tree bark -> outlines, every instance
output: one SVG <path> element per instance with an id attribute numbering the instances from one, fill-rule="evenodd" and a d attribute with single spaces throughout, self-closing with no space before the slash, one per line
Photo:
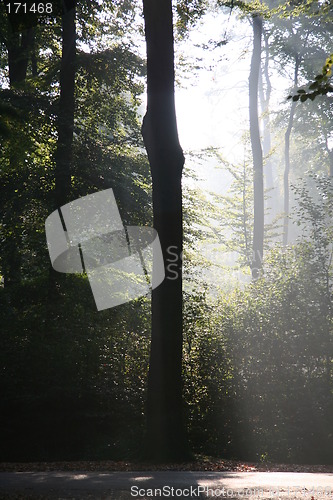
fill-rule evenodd
<path id="1" fill-rule="evenodd" d="M 327 130 L 323 127 L 322 128 L 322 132 L 325 138 L 325 148 L 328 155 L 329 161 L 329 177 L 333 178 L 333 151 L 329 146 L 328 138 L 328 134 Z"/>
<path id="2" fill-rule="evenodd" d="M 9 81 L 11 90 L 15 89 L 18 85 L 26 80 L 29 60 L 31 59 L 35 41 L 35 30 L 32 26 L 22 31 L 16 30 L 16 15 L 12 13 L 10 15 L 7 11 L 7 39 L 4 40 L 7 50 L 8 56 L 8 67 Z"/>
<path id="3" fill-rule="evenodd" d="M 259 77 L 261 62 L 262 18 L 258 15 L 253 15 L 252 19 L 253 35 L 253 48 L 249 81 L 249 104 L 250 126 L 250 134 L 253 160 L 254 206 L 253 252 L 251 268 L 252 272 L 252 276 L 255 280 L 259 275 L 263 259 L 264 223 L 264 194 L 263 171 L 263 156 L 260 135 L 258 111 L 258 97 Z"/>
<path id="4" fill-rule="evenodd" d="M 10 32 L 8 38 L 7 47 L 8 45 L 8 59 L 9 73 L 10 87 L 13 88 L 26 79 L 28 64 L 31 52 L 34 42 L 34 29 L 32 28 L 22 33 L 16 32 Z"/>
<path id="5" fill-rule="evenodd" d="M 20 177 L 20 172 L 22 160 L 18 153 L 17 141 L 19 140 L 17 134 L 13 133 L 10 138 L 9 147 L 9 155 L 10 169 L 13 173 L 10 187 L 12 192 L 12 203 L 7 222 L 8 226 L 12 228 L 11 233 L 7 235 L 5 245 L 2 261 L 3 261 L 2 272 L 4 276 L 4 287 L 9 287 L 20 284 L 21 280 L 21 273 L 22 255 L 21 257 L 22 226 L 21 215 L 24 208 L 22 205 L 22 194 L 19 188 L 21 182 Z M 15 31 L 14 28 L 15 23 L 14 14 L 7 14 L 7 19 L 8 23 L 6 44 L 8 56 L 8 64 L 10 88 L 14 90 L 19 86 L 23 84 L 26 78 L 29 59 L 30 57 L 34 39 L 34 29 L 31 28 L 23 32 Z"/>
<path id="6" fill-rule="evenodd" d="M 332 179 L 333 177 L 333 151 L 331 150 L 330 149 L 328 153 L 329 155 L 330 164 L 329 175 Z"/>
<path id="7" fill-rule="evenodd" d="M 188 451 L 187 441 L 182 412 L 182 197 L 181 180 L 184 162 L 183 152 L 179 143 L 175 110 L 174 89 L 174 60 L 172 10 L 172 0 L 143 0 L 147 54 L 147 108 L 142 127 L 142 133 L 150 164 L 152 178 L 154 226 L 158 233 L 163 253 L 166 277 L 162 284 L 152 291 L 152 330 L 147 403 L 147 455 L 156 460 L 173 460 L 186 458 Z"/>
<path id="8" fill-rule="evenodd" d="M 71 8 L 67 9 L 65 5 L 62 17 L 62 54 L 60 74 L 60 95 L 58 113 L 58 135 L 56 155 L 55 182 L 55 208 L 59 208 L 69 200 L 71 185 L 72 157 L 72 150 L 74 123 L 75 101 L 75 85 L 76 39 L 75 6 L 71 1 Z"/>
<path id="9" fill-rule="evenodd" d="M 289 117 L 288 124 L 285 134 L 285 159 L 284 182 L 284 217 L 283 244 L 284 248 L 288 243 L 289 231 L 289 223 L 290 201 L 289 185 L 290 163 L 290 138 L 293 125 L 296 105 L 296 101 L 292 101 Z M 297 88 L 300 58 L 298 54 L 296 54 L 295 59 L 294 84 L 294 88 Z"/>
<path id="10" fill-rule="evenodd" d="M 269 48 L 268 35 L 263 29 L 264 49 L 265 58 L 263 66 L 260 72 L 259 79 L 259 94 L 263 128 L 263 139 L 262 143 L 263 155 L 265 162 L 264 174 L 265 188 L 269 191 L 267 200 L 266 201 L 266 208 L 269 210 L 267 215 L 270 221 L 272 221 L 277 211 L 277 188 L 274 184 L 273 171 L 273 164 L 271 158 L 269 157 L 271 150 L 271 128 L 269 110 L 271 91 L 271 83 L 269 73 Z M 266 93 L 264 87 L 264 80 L 266 83 Z"/>
<path id="11" fill-rule="evenodd" d="M 71 179 L 73 156 L 72 152 L 73 146 L 73 138 L 75 107 L 75 84 L 76 62 L 76 15 L 75 2 L 71 0 L 62 2 L 62 52 L 60 72 L 60 95 L 58 107 L 58 116 L 57 129 L 58 133 L 57 146 L 55 154 L 55 187 L 53 199 L 53 211 L 59 208 L 70 201 L 71 187 Z M 59 295 L 59 291 L 66 279 L 66 276 L 56 272 L 51 265 L 49 271 L 48 294 L 48 305 L 47 316 L 45 324 L 45 330 L 48 331 L 52 322 L 52 317 L 53 311 L 50 305 L 57 302 Z"/>

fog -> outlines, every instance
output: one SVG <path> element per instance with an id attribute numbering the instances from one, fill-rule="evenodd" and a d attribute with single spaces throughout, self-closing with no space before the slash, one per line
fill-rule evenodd
<path id="1" fill-rule="evenodd" d="M 185 187 L 197 190 L 218 209 L 223 209 L 225 197 L 230 195 L 233 177 L 226 165 L 237 167 L 247 162 L 251 176 L 252 151 L 250 142 L 249 105 L 249 78 L 253 44 L 251 18 L 240 15 L 238 9 L 220 9 L 208 13 L 194 26 L 184 40 L 176 40 L 176 107 L 180 142 L 186 154 Z M 267 242 L 268 247 L 282 244 L 283 238 L 285 155 L 285 136 L 290 118 L 291 108 L 295 105 L 290 134 L 289 211 L 288 244 L 295 242 L 301 233 L 295 215 L 298 209 L 292 186 L 297 185 L 311 173 L 329 174 L 332 146 L 331 131 L 327 122 L 319 116 L 332 115 L 331 102 L 327 97 L 311 102 L 293 104 L 288 95 L 309 82 L 319 73 L 329 53 L 329 39 L 324 27 L 320 27 L 320 22 L 301 17 L 269 20 L 264 22 L 258 111 L 264 160 L 265 210 L 265 225 L 274 224 L 274 234 Z M 209 241 L 204 237 L 199 245 L 203 255 L 216 265 L 226 268 L 233 267 L 232 273 L 247 281 L 245 268 L 239 270 L 237 264 L 237 252 L 231 252 L 223 245 Z M 209 221 L 222 239 L 229 240 L 233 228 L 221 229 L 221 223 L 212 213 Z M 295 88 L 295 58 L 297 58 L 297 84 Z M 207 271 L 206 276 L 216 280 L 215 273 Z M 316 37 L 320 37 L 320 46 Z"/>

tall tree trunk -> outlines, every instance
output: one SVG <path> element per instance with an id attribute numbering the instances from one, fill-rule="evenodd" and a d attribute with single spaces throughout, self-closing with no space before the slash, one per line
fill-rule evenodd
<path id="1" fill-rule="evenodd" d="M 269 191 L 268 196 L 268 200 L 266 200 L 266 206 L 269 212 L 267 217 L 272 221 L 277 210 L 277 188 L 274 184 L 273 171 L 273 164 L 271 158 L 269 157 L 271 150 L 271 128 L 269 110 L 271 91 L 271 83 L 269 73 L 269 48 L 268 35 L 263 28 L 264 50 L 265 58 L 264 63 L 259 76 L 259 94 L 263 128 L 263 142 L 262 140 L 263 157 L 265 158 L 264 181 L 265 188 Z M 266 92 L 264 88 L 264 81 L 266 84 Z"/>
<path id="2" fill-rule="evenodd" d="M 53 201 L 53 211 L 70 201 L 72 164 L 72 153 L 74 122 L 75 104 L 76 41 L 76 11 L 75 6 L 76 2 L 72 0 L 61 2 L 63 3 L 62 22 L 62 53 L 60 73 L 60 95 L 58 109 L 58 120 L 57 127 L 58 133 L 57 146 L 55 156 L 55 189 Z M 66 276 L 58 273 L 50 266 L 49 273 L 48 296 L 48 306 L 57 301 L 58 297 L 59 285 L 66 280 Z M 45 326 L 47 332 L 52 322 L 52 310 L 48 310 Z"/>
<path id="3" fill-rule="evenodd" d="M 63 9 L 62 22 L 62 54 L 60 74 L 60 94 L 58 114 L 58 135 L 56 155 L 55 184 L 55 208 L 60 208 L 60 206 L 69 201 L 71 185 L 72 157 L 72 149 L 74 122 L 75 100 L 75 83 L 76 41 L 75 2 L 65 2 Z"/>
<path id="4" fill-rule="evenodd" d="M 254 199 L 254 219 L 253 242 L 253 252 L 251 268 L 253 279 L 258 277 L 262 266 L 263 256 L 264 226 L 264 194 L 263 171 L 263 156 L 260 135 L 258 111 L 258 95 L 259 77 L 261 62 L 262 18 L 258 15 L 253 15 L 252 19 L 253 35 L 253 48 L 249 81 L 249 104 L 250 126 L 250 135 L 253 159 Z"/>
<path id="5" fill-rule="evenodd" d="M 188 451 L 182 412 L 182 199 L 181 180 L 184 162 L 184 156 L 179 143 L 175 111 L 174 90 L 174 60 L 172 10 L 172 0 L 143 0 L 147 54 L 147 110 L 143 122 L 142 133 L 150 164 L 152 177 L 154 226 L 158 233 L 164 257 L 166 278 L 160 286 L 152 291 L 152 330 L 147 403 L 147 452 L 150 457 L 157 460 L 171 460 L 184 458 Z M 171 252 L 173 264 L 171 273 L 169 264 Z"/>
<path id="6" fill-rule="evenodd" d="M 13 133 L 10 139 L 9 148 L 9 159 L 12 176 L 11 188 L 12 192 L 12 203 L 10 212 L 8 212 L 8 227 L 12 228 L 11 233 L 7 235 L 2 259 L 3 263 L 4 286 L 7 287 L 21 283 L 21 268 L 22 258 L 21 254 L 22 236 L 22 226 L 21 215 L 24 209 L 22 199 L 23 199 L 20 187 L 21 183 L 22 161 L 18 152 L 18 143 L 19 139 L 17 134 Z M 25 82 L 27 74 L 28 63 L 30 57 L 34 39 L 34 29 L 31 28 L 23 32 L 14 31 L 15 21 L 14 14 L 7 14 L 8 27 L 6 44 L 8 53 L 8 64 L 10 88 L 14 90 Z"/>
<path id="7" fill-rule="evenodd" d="M 12 31 L 10 20 L 9 18 L 9 25 L 10 25 L 7 45 L 8 51 L 8 56 L 9 78 L 11 88 L 15 88 L 19 84 L 25 81 L 26 78 L 28 65 L 30 54 L 34 44 L 34 29 L 31 28 L 21 33 Z"/>
<path id="8" fill-rule="evenodd" d="M 328 151 L 330 164 L 329 175 L 332 179 L 333 177 L 333 151 L 331 150 Z"/>
<path id="9" fill-rule="evenodd" d="M 293 125 L 296 105 L 297 101 L 292 101 L 289 117 L 288 124 L 285 134 L 285 159 L 284 182 L 284 219 L 283 242 L 284 247 L 288 244 L 289 230 L 289 223 L 290 201 L 289 184 L 290 162 L 290 138 Z M 300 58 L 298 54 L 296 54 L 295 59 L 294 84 L 294 88 L 296 88 L 298 83 L 298 77 Z"/>
<path id="10" fill-rule="evenodd" d="M 328 155 L 329 161 L 329 177 L 333 178 L 333 151 L 329 145 L 329 138 L 327 130 L 325 127 L 322 127 L 322 132 L 325 138 L 325 148 Z M 323 120 L 323 116 L 322 114 L 322 118 Z"/>
<path id="11" fill-rule="evenodd" d="M 246 262 L 251 263 L 251 246 L 249 234 L 248 229 L 248 217 L 246 200 L 247 196 L 247 179 L 246 164 L 244 159 L 243 166 L 243 178 L 242 201 L 242 215 L 244 243 L 245 247 L 245 252 Z"/>

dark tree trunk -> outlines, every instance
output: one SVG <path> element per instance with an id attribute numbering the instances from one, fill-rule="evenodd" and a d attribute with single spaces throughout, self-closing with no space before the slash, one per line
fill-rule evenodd
<path id="1" fill-rule="evenodd" d="M 296 105 L 296 101 L 292 101 L 289 117 L 288 124 L 285 134 L 285 159 L 284 182 L 284 219 L 283 242 L 283 246 L 286 246 L 288 244 L 289 230 L 289 223 L 290 201 L 289 184 L 290 162 L 290 138 L 293 125 Z M 297 88 L 299 67 L 300 59 L 297 54 L 295 57 L 294 87 Z"/>
<path id="2" fill-rule="evenodd" d="M 147 452 L 150 457 L 156 460 L 184 459 L 188 453 L 187 442 L 182 413 L 182 199 L 181 180 L 184 162 L 184 156 L 179 143 L 176 120 L 174 94 L 174 59 L 172 13 L 172 0 L 143 0 L 143 5 L 147 51 L 147 110 L 143 121 L 142 132 L 150 164 L 152 177 L 154 226 L 158 233 L 164 257 L 166 277 L 162 284 L 152 291 L 152 331 L 148 386 L 147 409 Z"/>
<path id="3" fill-rule="evenodd" d="M 20 139 L 17 134 L 13 133 L 10 138 L 9 143 L 9 156 L 10 168 L 12 172 L 9 185 L 7 189 L 11 197 L 10 210 L 6 210 L 3 222 L 12 229 L 8 232 L 6 236 L 2 258 L 2 273 L 4 277 L 4 285 L 6 288 L 21 284 L 21 273 L 22 257 L 21 253 L 22 239 L 22 212 L 24 212 L 24 196 L 21 191 L 22 176 L 21 169 L 22 158 L 17 153 L 17 143 Z"/>
<path id="4" fill-rule="evenodd" d="M 9 149 L 9 156 L 10 168 L 13 173 L 11 186 L 12 190 L 12 203 L 9 215 L 8 226 L 12 228 L 11 233 L 7 235 L 2 259 L 3 263 L 4 286 L 7 288 L 21 283 L 21 268 L 22 258 L 21 254 L 22 226 L 21 215 L 24 208 L 22 205 L 22 195 L 21 191 L 17 189 L 21 182 L 20 178 L 21 162 L 20 155 L 17 153 L 18 149 L 17 145 L 18 137 L 14 132 L 10 138 Z M 6 45 L 7 45 L 8 57 L 9 80 L 11 90 L 15 90 L 18 86 L 22 85 L 26 79 L 28 64 L 34 40 L 34 29 L 31 28 L 23 32 L 14 31 L 13 26 L 15 25 L 13 15 L 8 15 L 8 27 Z"/>
<path id="5" fill-rule="evenodd" d="M 75 4 L 68 11 L 64 6 L 64 11 L 62 17 L 62 54 L 60 74 L 60 94 L 58 114 L 58 135 L 56 155 L 55 186 L 55 208 L 59 208 L 65 203 L 69 201 L 71 185 L 73 132 L 74 126 L 75 95 L 76 32 L 75 13 Z"/>
<path id="6" fill-rule="evenodd" d="M 60 73 L 60 95 L 58 109 L 58 121 L 57 126 L 58 134 L 57 147 L 55 155 L 55 189 L 53 203 L 54 203 L 53 210 L 58 209 L 65 204 L 70 201 L 73 154 L 72 154 L 75 106 L 75 83 L 76 61 L 76 23 L 75 19 L 76 15 L 75 2 L 71 1 L 63 2 L 62 25 L 62 53 Z M 48 331 L 52 322 L 52 315 L 53 309 L 49 306 L 57 302 L 60 290 L 66 279 L 66 275 L 59 274 L 50 266 L 49 274 L 48 295 L 48 307 L 47 318 L 45 324 L 46 331 Z"/>
<path id="7" fill-rule="evenodd" d="M 22 33 L 16 32 L 11 32 L 8 37 L 8 54 L 9 76 L 10 84 L 11 88 L 15 88 L 16 85 L 24 81 L 26 78 L 27 71 L 30 54 L 34 41 L 34 29 L 32 28 Z"/>
<path id="8" fill-rule="evenodd" d="M 253 36 L 253 49 L 249 81 L 249 103 L 250 125 L 250 134 L 253 159 L 254 199 L 254 218 L 253 241 L 253 252 L 251 268 L 253 279 L 258 277 L 262 266 L 263 254 L 264 228 L 264 194 L 263 171 L 263 156 L 260 135 L 258 111 L 258 96 L 259 76 L 261 64 L 261 49 L 262 27 L 262 18 L 255 14 L 252 18 Z"/>
<path id="9" fill-rule="evenodd" d="M 31 68 L 32 76 L 35 77 L 38 75 L 38 71 L 37 56 L 36 51 L 35 34 L 33 33 L 32 43 L 31 52 Z"/>

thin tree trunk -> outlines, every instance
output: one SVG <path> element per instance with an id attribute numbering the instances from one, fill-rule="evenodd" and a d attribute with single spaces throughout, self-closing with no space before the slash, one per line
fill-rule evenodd
<path id="1" fill-rule="evenodd" d="M 10 32 L 8 39 L 8 55 L 9 77 L 11 88 L 15 88 L 20 83 L 25 81 L 26 77 L 30 53 L 34 43 L 34 29 L 32 28 L 22 33 L 16 32 Z"/>
<path id="2" fill-rule="evenodd" d="M 9 151 L 10 172 L 13 172 L 11 185 L 12 195 L 12 203 L 7 222 L 8 226 L 12 228 L 11 233 L 6 236 L 5 246 L 2 258 L 2 272 L 4 276 L 4 285 L 6 288 L 21 283 L 21 268 L 22 258 L 21 254 L 22 238 L 22 226 L 21 215 L 24 209 L 22 202 L 22 192 L 19 188 L 21 183 L 22 160 L 18 152 L 18 144 L 19 138 L 15 132 L 10 136 Z M 7 14 L 8 27 L 6 44 L 8 53 L 8 62 L 10 89 L 13 90 L 23 84 L 26 78 L 29 59 L 34 39 L 34 32 L 33 28 L 27 30 L 23 32 L 13 31 L 14 24 L 13 14 Z"/>
<path id="3" fill-rule="evenodd" d="M 70 201 L 72 164 L 72 153 L 74 122 L 75 104 L 76 40 L 76 18 L 75 2 L 71 1 L 63 2 L 62 25 L 62 53 L 60 73 L 60 94 L 58 112 L 58 121 L 57 125 L 58 133 L 57 147 L 55 155 L 55 189 L 53 201 L 53 211 Z M 50 266 L 49 272 L 48 295 L 48 306 L 57 301 L 58 296 L 59 284 L 66 280 L 66 276 L 58 273 Z M 48 309 L 45 325 L 45 329 L 48 330 L 52 321 L 52 312 Z"/>
<path id="4" fill-rule="evenodd" d="M 183 459 L 187 454 L 187 442 L 182 413 L 182 199 L 181 180 L 184 162 L 184 156 L 179 143 L 176 120 L 174 94 L 174 61 L 172 11 L 172 0 L 143 0 L 143 5 L 147 51 L 147 110 L 143 121 L 142 132 L 150 164 L 152 177 L 154 226 L 158 233 L 164 257 L 166 277 L 162 284 L 152 291 L 152 330 L 147 403 L 147 451 L 149 456 L 157 460 L 173 459 Z M 171 252 L 173 265 L 170 273 L 168 262 Z"/>
<path id="5" fill-rule="evenodd" d="M 246 171 L 246 164 L 244 159 L 243 166 L 243 184 L 242 197 L 242 201 L 243 209 L 242 207 L 243 223 L 243 231 L 245 247 L 245 252 L 246 262 L 250 262 L 248 263 L 251 264 L 250 245 L 248 229 L 248 216 L 246 202 L 247 193 L 246 190 L 247 185 L 246 182 L 247 178 Z"/>
<path id="6" fill-rule="evenodd" d="M 55 186 L 55 208 L 59 208 L 65 203 L 69 201 L 71 185 L 72 159 L 72 150 L 74 123 L 75 99 L 75 74 L 76 40 L 75 4 L 69 9 L 64 8 L 62 18 L 62 54 L 60 74 L 60 93 L 58 117 L 58 135 L 56 155 Z"/>
<path id="7" fill-rule="evenodd" d="M 287 129 L 285 133 L 285 159 L 284 182 L 284 220 L 283 243 L 284 248 L 288 244 L 289 230 L 289 223 L 290 201 L 289 185 L 290 163 L 290 138 L 293 125 L 296 105 L 296 101 L 292 101 Z M 295 55 L 295 60 L 294 85 L 295 89 L 297 87 L 299 66 L 300 60 L 299 55 Z"/>
<path id="8" fill-rule="evenodd" d="M 331 150 L 328 151 L 330 163 L 330 165 L 329 175 L 332 179 L 333 177 L 333 151 Z"/>
<path id="9" fill-rule="evenodd" d="M 329 177 L 333 178 L 333 150 L 329 147 L 328 136 L 327 130 L 323 127 L 322 128 L 322 132 L 325 138 L 325 148 L 327 152 L 329 160 Z"/>
<path id="10" fill-rule="evenodd" d="M 249 104 L 250 126 L 250 133 L 253 161 L 253 166 L 254 172 L 253 177 L 254 181 L 254 218 L 253 241 L 253 252 L 251 268 L 253 278 L 257 278 L 262 267 L 263 255 L 264 225 L 264 195 L 263 172 L 263 156 L 260 135 L 258 111 L 258 95 L 259 77 L 261 62 L 262 18 L 257 15 L 253 15 L 252 19 L 253 35 L 253 49 L 249 81 Z"/>
<path id="11" fill-rule="evenodd" d="M 269 45 L 267 33 L 263 29 L 264 49 L 265 57 L 263 67 L 259 75 L 259 94 L 263 128 L 263 142 L 262 140 L 263 155 L 265 162 L 264 174 L 265 188 L 269 191 L 266 205 L 269 211 L 268 216 L 270 220 L 272 220 L 277 209 L 277 189 L 274 185 L 273 172 L 273 164 L 271 158 L 269 157 L 271 150 L 271 130 L 269 110 L 271 91 L 271 83 L 269 75 Z M 264 80 L 266 83 L 266 93 L 264 89 Z"/>

